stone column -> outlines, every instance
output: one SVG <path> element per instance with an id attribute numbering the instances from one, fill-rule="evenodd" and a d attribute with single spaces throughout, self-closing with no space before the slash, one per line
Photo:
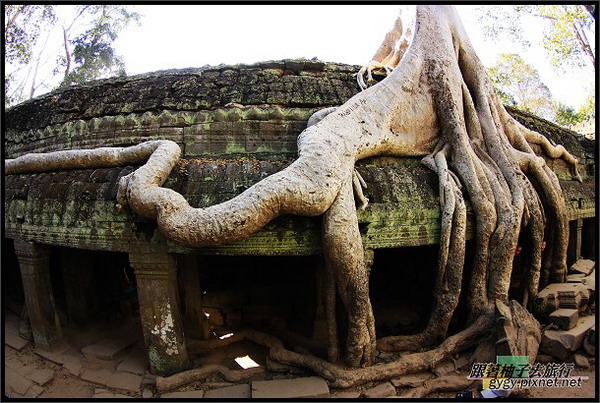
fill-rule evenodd
<path id="1" fill-rule="evenodd" d="M 577 219 L 576 222 L 575 246 L 575 261 L 576 261 L 581 257 L 582 241 L 582 237 L 583 219 Z"/>
<path id="2" fill-rule="evenodd" d="M 15 240 L 14 245 L 21 273 L 27 311 L 34 340 L 36 346 L 47 350 L 51 350 L 59 345 L 62 340 L 62 331 L 55 303 L 51 284 L 49 262 L 50 254 L 49 247 L 38 243 Z"/>
<path id="3" fill-rule="evenodd" d="M 162 250 L 141 249 L 129 254 L 130 263 L 135 271 L 139 304 L 144 337 L 152 373 L 162 375 L 168 375 L 185 369 L 188 365 L 188 358 L 178 300 L 176 268 L 175 259 L 169 254 Z"/>
<path id="4" fill-rule="evenodd" d="M 582 234 L 583 220 L 581 219 L 570 221 L 569 226 L 569 243 L 567 252 L 568 262 L 569 266 L 577 261 L 581 256 Z"/>

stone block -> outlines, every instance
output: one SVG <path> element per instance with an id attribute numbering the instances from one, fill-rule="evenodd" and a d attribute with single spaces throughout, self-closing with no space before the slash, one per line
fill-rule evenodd
<path id="1" fill-rule="evenodd" d="M 75 356 L 67 356 L 68 358 L 64 361 L 63 366 L 63 368 L 67 369 L 72 375 L 78 377 L 80 374 L 83 368 L 83 366 L 80 358 Z"/>
<path id="2" fill-rule="evenodd" d="M 567 275 L 567 282 L 572 283 L 582 283 L 582 281 L 586 276 L 585 274 L 581 273 L 575 273 Z"/>
<path id="3" fill-rule="evenodd" d="M 361 393 L 356 390 L 352 389 L 344 389 L 346 390 L 339 391 L 334 394 L 331 395 L 332 398 L 341 399 L 353 399 L 360 398 Z"/>
<path id="4" fill-rule="evenodd" d="M 204 398 L 209 399 L 221 399 L 226 398 L 243 399 L 247 399 L 251 398 L 251 389 L 249 384 L 241 384 L 232 386 L 216 389 L 209 390 L 204 393 Z"/>
<path id="5" fill-rule="evenodd" d="M 116 372 L 110 376 L 106 382 L 106 386 L 113 388 L 127 390 L 136 392 L 140 390 L 142 379 L 142 377 L 138 375 L 124 372 Z"/>
<path id="6" fill-rule="evenodd" d="M 589 275 L 591 271 L 595 268 L 595 263 L 593 260 L 587 259 L 578 259 L 570 268 L 570 272 L 582 273 L 586 275 Z"/>
<path id="7" fill-rule="evenodd" d="M 591 298 L 595 295 L 596 287 L 596 273 L 595 268 L 591 273 L 590 275 L 583 277 L 581 281 L 587 288 L 590 294 L 590 298 Z"/>
<path id="8" fill-rule="evenodd" d="M 163 398 L 175 399 L 182 398 L 196 398 L 200 399 L 204 397 L 204 391 L 202 390 L 192 390 L 190 391 L 179 391 L 166 393 L 161 395 L 160 397 Z"/>
<path id="9" fill-rule="evenodd" d="M 577 322 L 579 318 L 579 311 L 576 309 L 559 309 L 549 314 L 549 321 L 559 326 L 559 328 L 564 330 L 568 330 L 576 326 Z"/>
<path id="10" fill-rule="evenodd" d="M 591 356 L 595 356 L 596 352 L 596 343 L 595 326 L 593 326 L 587 333 L 583 342 L 583 348 L 586 353 L 587 354 Z"/>
<path id="11" fill-rule="evenodd" d="M 582 346 L 585 337 L 590 328 L 592 328 L 595 324 L 595 316 L 587 316 L 579 318 L 577 325 L 571 329 L 567 330 L 546 330 L 544 332 L 540 346 L 540 350 L 545 353 L 562 360 L 566 359 L 575 351 Z"/>
<path id="12" fill-rule="evenodd" d="M 65 354 L 70 348 L 69 344 L 64 343 L 56 346 L 52 350 L 48 350 L 41 348 L 35 348 L 34 353 L 52 362 L 57 364 L 62 365 L 65 359 Z"/>
<path id="13" fill-rule="evenodd" d="M 36 384 L 33 384 L 27 391 L 24 395 L 25 398 L 35 398 L 39 396 L 44 390 L 45 389 L 41 386 Z"/>
<path id="14" fill-rule="evenodd" d="M 26 374 L 27 378 L 33 381 L 37 384 L 43 386 L 45 385 L 53 379 L 54 379 L 54 371 L 44 368 L 36 368 Z"/>
<path id="15" fill-rule="evenodd" d="M 117 370 L 130 373 L 139 375 L 143 375 L 146 371 L 148 367 L 148 361 L 146 356 L 143 351 L 138 351 L 136 350 L 125 356 L 122 362 L 117 366 Z"/>
<path id="16" fill-rule="evenodd" d="M 94 383 L 102 385 L 106 385 L 106 383 L 111 376 L 114 373 L 105 369 L 90 369 L 88 368 L 83 371 L 80 376 L 81 379 Z"/>
<path id="17" fill-rule="evenodd" d="M 582 310 L 587 305 L 590 294 L 586 285 L 579 283 L 554 283 L 549 285 L 537 294 L 533 302 L 533 310 L 534 314 L 541 317 L 545 317 L 554 311 L 561 308 Z"/>
<path id="18" fill-rule="evenodd" d="M 582 368 L 586 369 L 590 369 L 591 367 L 587 357 L 584 356 L 580 354 L 575 354 L 574 357 L 574 361 L 576 365 Z"/>
<path id="19" fill-rule="evenodd" d="M 150 389 L 144 388 L 142 392 L 142 398 L 147 399 L 148 399 L 153 397 L 153 393 Z"/>
<path id="20" fill-rule="evenodd" d="M 269 398 L 319 398 L 329 397 L 329 387 L 323 378 L 316 377 L 310 377 L 290 379 L 263 381 L 256 381 L 252 382 L 252 398 L 266 399 Z"/>
<path id="21" fill-rule="evenodd" d="M 396 395 L 396 390 L 394 386 L 389 382 L 385 382 L 367 390 L 362 394 L 366 398 L 383 398 Z"/>
<path id="22" fill-rule="evenodd" d="M 102 391 L 104 392 L 96 393 L 91 397 L 93 398 L 108 399 L 112 399 L 115 397 L 114 393 L 107 391 Z"/>
<path id="23" fill-rule="evenodd" d="M 137 335 L 135 336 L 130 334 L 128 335 L 107 337 L 102 339 L 95 343 L 82 348 L 82 353 L 87 356 L 104 360 L 113 360 L 122 352 L 136 341 L 137 341 Z"/>
<path id="24" fill-rule="evenodd" d="M 5 384 L 5 389 L 8 395 L 12 397 L 15 396 L 10 392 L 15 392 L 20 395 L 24 396 L 28 389 L 33 385 L 32 381 L 28 379 L 23 377 L 22 375 L 10 368 L 5 368 L 4 376 Z"/>
<path id="25" fill-rule="evenodd" d="M 19 335 L 5 330 L 4 334 L 5 336 L 5 344 L 9 346 L 18 351 L 22 350 L 30 344 L 30 341 L 23 338 Z"/>
<path id="26" fill-rule="evenodd" d="M 391 381 L 392 385 L 397 388 L 406 387 L 410 387 L 412 388 L 421 386 L 424 382 L 432 378 L 434 374 L 428 371 L 424 371 L 426 372 L 421 372 L 403 376 L 402 377 L 394 378 Z"/>

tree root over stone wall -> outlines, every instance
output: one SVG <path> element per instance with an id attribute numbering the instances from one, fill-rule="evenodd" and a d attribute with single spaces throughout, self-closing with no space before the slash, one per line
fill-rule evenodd
<path id="1" fill-rule="evenodd" d="M 400 17 L 362 76 L 380 67 L 389 75 L 382 81 L 361 91 L 338 109 L 319 114 L 298 137 L 298 159 L 283 170 L 260 181 L 232 200 L 203 209 L 192 208 L 179 193 L 161 187 L 179 157 L 179 147 L 170 141 L 149 142 L 125 148 L 68 151 L 21 157 L 5 162 L 6 173 L 139 163 L 148 161 L 129 176 L 121 179 L 118 197 L 119 207 L 130 206 L 137 214 L 156 219 L 160 230 L 171 240 L 190 247 L 218 245 L 246 238 L 280 214 L 323 215 L 323 249 L 330 266 L 327 302 L 331 305 L 338 293 L 344 305 L 348 321 L 345 349 L 346 368 L 316 358 L 288 351 L 267 337 L 249 331 L 243 335 L 269 347 L 272 360 L 310 369 L 339 387 L 394 377 L 427 368 L 476 343 L 494 327 L 493 314 L 496 305 L 507 303 L 514 253 L 521 234 L 529 246 L 524 307 L 547 281 L 564 281 L 566 274 L 566 251 L 568 240 L 568 223 L 563 195 L 556 175 L 531 147 L 538 144 L 550 158 L 561 158 L 573 165 L 573 176 L 577 179 L 576 160 L 562 146 L 551 144 L 543 135 L 530 131 L 511 118 L 499 100 L 452 6 L 418 6 L 409 24 Z M 442 216 L 440 249 L 430 322 L 421 334 L 391 336 L 376 341 L 373 313 L 369 297 L 369 276 L 358 226 L 355 197 L 363 208 L 366 201 L 353 165 L 360 159 L 381 155 L 423 157 L 423 163 L 438 174 Z M 470 273 L 467 306 L 469 318 L 466 329 L 446 339 L 448 327 L 458 304 L 465 272 Z M 466 219 L 465 198 L 469 198 L 475 218 L 475 255 L 472 269 L 464 271 Z M 521 333 L 533 334 L 524 346 L 511 339 L 506 344 L 513 354 L 537 352 L 539 326 L 535 320 L 526 316 Z M 402 356 L 396 363 L 373 365 L 376 350 L 415 350 L 434 346 L 431 350 Z M 335 362 L 338 350 L 335 310 L 329 305 L 326 309 L 330 332 L 329 359 Z M 520 332 L 507 331 L 504 337 L 513 338 Z"/>

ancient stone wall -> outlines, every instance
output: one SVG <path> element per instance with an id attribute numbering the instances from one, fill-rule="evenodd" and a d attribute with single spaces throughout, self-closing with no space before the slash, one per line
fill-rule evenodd
<path id="1" fill-rule="evenodd" d="M 5 118 L 5 158 L 12 158 L 28 152 L 43 152 L 66 149 L 132 145 L 149 139 L 171 139 L 182 147 L 183 157 L 165 185 L 183 194 L 193 207 L 203 207 L 230 199 L 265 177 L 284 168 L 296 158 L 296 139 L 312 113 L 321 108 L 341 104 L 359 91 L 354 75 L 358 67 L 307 60 L 287 60 L 248 65 L 210 67 L 160 72 L 125 78 L 115 78 L 60 90 L 8 109 Z M 5 231 L 8 238 L 26 237 L 44 243 L 88 249 L 127 251 L 149 241 L 159 243 L 166 242 L 156 230 L 156 224 L 127 211 L 118 215 L 115 209 L 116 188 L 119 178 L 131 172 L 135 166 L 105 169 L 89 169 L 25 175 L 10 175 L 5 178 Z M 360 227 L 366 247 L 374 248 L 436 244 L 439 234 L 439 214 L 436 176 L 419 164 L 419 159 L 376 158 L 358 162 L 357 168 L 368 184 L 366 195 L 370 200 L 369 208 L 359 214 Z M 320 218 L 286 217 L 277 218 L 263 230 L 246 240 L 219 248 L 203 249 L 203 253 L 308 255 L 320 252 Z M 562 179 L 571 219 L 593 216 L 595 204 L 593 178 L 582 184 L 571 182 L 568 168 L 562 160 L 550 162 Z M 582 173 L 590 172 L 585 150 L 570 132 L 528 114 L 508 109 L 518 120 L 561 144 L 582 161 Z M 170 250 L 184 252 L 188 250 L 169 243 Z"/>

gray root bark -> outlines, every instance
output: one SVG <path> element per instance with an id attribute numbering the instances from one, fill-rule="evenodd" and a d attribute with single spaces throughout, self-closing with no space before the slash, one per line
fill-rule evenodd
<path id="1" fill-rule="evenodd" d="M 259 182 L 232 200 L 203 209 L 192 208 L 180 194 L 161 187 L 179 157 L 179 147 L 170 141 L 155 141 L 124 148 L 64 151 L 39 155 L 27 155 L 5 162 L 6 174 L 63 169 L 146 163 L 120 182 L 118 204 L 130 206 L 137 214 L 157 220 L 160 230 L 171 240 L 190 247 L 218 245 L 246 238 L 280 214 L 323 215 L 323 247 L 331 269 L 328 304 L 334 304 L 336 291 L 344 303 L 349 323 L 346 345 L 346 360 L 351 367 L 372 365 L 376 344 L 373 314 L 369 300 L 368 272 L 358 225 L 353 189 L 362 206 L 360 178 L 353 173 L 356 160 L 373 156 L 425 157 L 422 162 L 438 175 L 442 216 L 440 248 L 431 319 L 422 334 L 382 338 L 376 347 L 387 350 L 412 349 L 445 341 L 437 349 L 411 356 L 411 365 L 405 361 L 352 371 L 279 349 L 272 350 L 271 358 L 287 364 L 306 366 L 338 385 L 351 384 L 354 378 L 378 380 L 421 369 L 474 342 L 485 331 L 469 332 L 474 326 L 487 326 L 496 300 L 507 302 L 514 252 L 521 232 L 531 240 L 532 248 L 526 294 L 535 295 L 542 281 L 565 280 L 568 225 L 563 195 L 555 174 L 531 148 L 538 144 L 550 158 L 561 158 L 572 165 L 575 178 L 577 160 L 561 146 L 553 146 L 545 137 L 523 127 L 505 112 L 453 8 L 446 6 L 418 6 L 410 24 L 400 17 L 373 59 L 359 74 L 359 82 L 366 88 L 337 109 L 327 109 L 314 116 L 298 139 L 298 159 L 287 168 Z M 459 299 L 464 264 L 466 219 L 465 198 L 469 199 L 475 215 L 475 252 L 467 300 L 472 327 L 447 339 L 448 326 Z M 337 333 L 330 328 L 330 359 L 337 357 Z M 389 73 L 384 80 L 366 89 L 376 69 Z M 330 305 L 327 310 L 330 325 L 335 312 Z M 549 245 L 542 254 L 544 239 Z"/>

